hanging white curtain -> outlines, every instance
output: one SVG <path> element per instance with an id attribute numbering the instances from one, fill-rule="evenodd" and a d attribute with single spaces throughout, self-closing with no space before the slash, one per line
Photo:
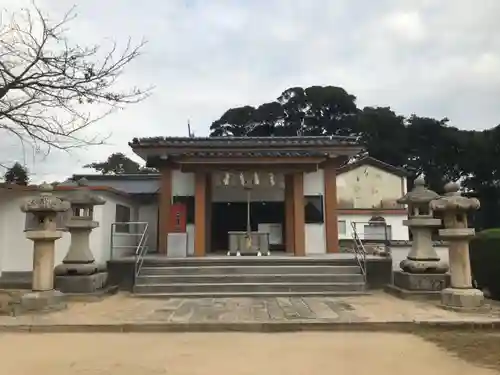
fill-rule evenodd
<path id="1" fill-rule="evenodd" d="M 218 186 L 226 186 L 258 188 L 275 187 L 284 188 L 284 180 L 283 176 L 270 172 L 259 172 L 223 172 L 215 174 L 215 184 Z"/>

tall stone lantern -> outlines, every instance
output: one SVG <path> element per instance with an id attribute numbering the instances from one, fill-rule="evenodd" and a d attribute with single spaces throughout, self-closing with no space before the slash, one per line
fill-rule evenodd
<path id="1" fill-rule="evenodd" d="M 91 191 L 87 185 L 86 179 L 80 179 L 78 182 L 78 188 L 73 192 L 69 198 L 72 215 L 66 225 L 71 235 L 71 241 L 68 253 L 63 260 L 63 263 L 57 266 L 55 270 L 56 278 L 56 288 L 65 293 L 92 293 L 104 287 L 107 280 L 107 275 L 104 265 L 99 265 L 96 263 L 90 248 L 90 235 L 93 229 L 97 228 L 99 224 L 94 218 L 93 214 L 95 206 L 105 204 L 105 200 Z"/>
<path id="2" fill-rule="evenodd" d="M 472 287 L 472 278 L 469 254 L 469 241 L 475 234 L 474 228 L 468 228 L 467 213 L 476 210 L 480 209 L 480 202 L 475 198 L 469 198 L 462 196 L 459 190 L 460 186 L 456 183 L 451 182 L 444 186 L 446 192 L 444 196 L 431 202 L 430 206 L 433 210 L 438 211 L 443 213 L 444 229 L 439 230 L 440 237 L 449 242 L 449 256 L 451 279 L 451 287 L 444 289 L 441 293 L 441 300 L 444 306 L 454 309 L 474 309 L 482 306 L 484 302 L 484 297 L 482 292 Z"/>
<path id="3" fill-rule="evenodd" d="M 55 241 L 61 238 L 63 233 L 56 229 L 56 218 L 58 214 L 67 211 L 70 207 L 69 202 L 64 201 L 52 195 L 53 188 L 52 185 L 44 183 L 39 187 L 40 193 L 38 197 L 30 199 L 21 205 L 21 210 L 27 214 L 32 213 L 35 217 L 38 224 L 35 228 L 26 230 L 26 237 L 34 242 L 33 260 L 32 293 L 24 295 L 22 303 L 27 310 L 37 310 L 61 304 L 59 297 L 61 294 L 54 290 L 54 271 Z"/>
<path id="4" fill-rule="evenodd" d="M 432 244 L 432 231 L 441 226 L 441 220 L 433 217 L 433 211 L 430 207 L 430 202 L 440 197 L 437 193 L 425 187 L 425 179 L 419 178 L 414 181 L 414 188 L 396 202 L 408 205 L 408 219 L 402 223 L 411 230 L 413 238 L 411 249 L 406 258 L 400 264 L 402 271 L 395 271 L 391 288 L 401 296 L 408 297 L 440 297 L 440 291 L 446 287 L 448 279 L 447 273 L 448 267 L 446 263 L 441 261 Z"/>

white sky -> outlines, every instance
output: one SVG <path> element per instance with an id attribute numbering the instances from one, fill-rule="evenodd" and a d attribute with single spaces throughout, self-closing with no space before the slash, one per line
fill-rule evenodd
<path id="1" fill-rule="evenodd" d="M 21 161 L 29 166 L 35 181 L 62 179 L 74 173 L 91 172 L 80 167 L 84 164 L 105 159 L 112 152 L 120 151 L 132 155 L 127 144 L 133 137 L 187 135 L 186 123 L 189 118 L 196 135 L 208 135 L 210 124 L 230 108 L 246 104 L 255 105 L 275 99 L 283 90 L 294 86 L 339 85 L 358 98 L 358 106 L 390 106 L 400 114 L 450 118 L 452 125 L 465 129 L 482 129 L 500 124 L 500 24 L 497 20 L 500 13 L 499 0 L 310 0 L 141 0 L 74 0 L 38 0 L 38 4 L 54 18 L 58 18 L 75 2 L 79 18 L 72 24 L 71 35 L 80 43 L 104 42 L 110 38 L 123 43 L 130 36 L 138 41 L 144 37 L 149 41 L 142 56 L 126 70 L 126 83 L 131 85 L 156 86 L 153 96 L 146 101 L 114 115 L 95 125 L 91 130 L 98 134 L 111 135 L 107 145 L 76 151 L 69 155 L 55 152 L 46 158 L 34 157 L 16 144 L 1 145 L 0 160 L 6 162 Z M 28 0 L 1 0 L 0 4 L 10 10 L 29 4 Z"/>

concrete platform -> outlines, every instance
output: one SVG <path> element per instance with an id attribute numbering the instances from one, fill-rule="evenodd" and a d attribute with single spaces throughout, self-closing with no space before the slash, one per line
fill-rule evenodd
<path id="1" fill-rule="evenodd" d="M 500 306 L 494 304 L 484 313 L 466 314 L 442 309 L 435 303 L 402 300 L 383 293 L 366 296 L 348 297 L 296 297 L 242 298 L 213 298 L 191 299 L 182 298 L 162 299 L 138 299 L 126 294 L 121 293 L 93 303 L 69 302 L 66 310 L 46 314 L 14 317 L 0 316 L 0 331 L 9 332 L 214 332 L 221 331 L 272 332 L 316 330 L 400 331 L 424 328 L 455 329 L 500 329 Z"/>

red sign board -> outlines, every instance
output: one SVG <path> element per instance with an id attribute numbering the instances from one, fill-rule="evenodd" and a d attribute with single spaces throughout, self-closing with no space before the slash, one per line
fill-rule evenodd
<path id="1" fill-rule="evenodd" d="M 174 203 L 171 207 L 170 225 L 169 226 L 171 233 L 186 233 L 186 213 L 187 215 L 186 205 L 182 203 Z"/>

